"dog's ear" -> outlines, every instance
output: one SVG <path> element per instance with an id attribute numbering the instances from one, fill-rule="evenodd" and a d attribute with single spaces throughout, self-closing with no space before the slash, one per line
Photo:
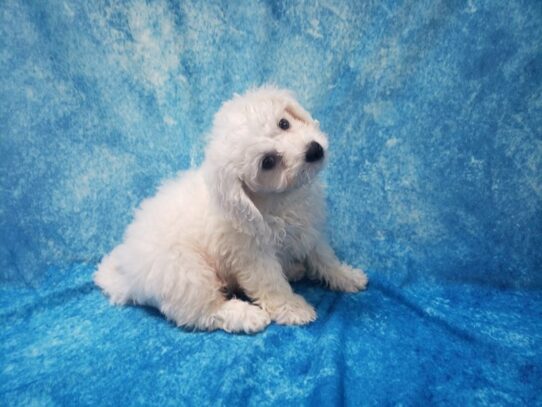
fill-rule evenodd
<path id="1" fill-rule="evenodd" d="M 262 215 L 248 194 L 247 188 L 241 177 L 241 172 L 232 161 L 224 162 L 207 162 L 205 166 L 205 176 L 211 197 L 215 204 L 222 210 L 224 215 L 232 221 L 233 225 L 236 229 L 256 238 L 263 238 L 269 235 L 270 231 Z"/>
<path id="2" fill-rule="evenodd" d="M 303 122 L 307 124 L 308 124 L 315 121 L 314 120 L 308 112 L 296 102 L 291 102 L 286 106 L 285 110 L 295 119 Z"/>

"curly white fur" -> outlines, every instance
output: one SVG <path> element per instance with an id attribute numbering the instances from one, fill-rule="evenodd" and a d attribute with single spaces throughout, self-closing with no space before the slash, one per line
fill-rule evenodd
<path id="1" fill-rule="evenodd" d="M 324 219 L 324 202 L 320 185 L 314 179 L 324 163 L 328 143 L 318 124 L 296 101 L 288 91 L 268 86 L 252 90 L 225 103 L 216 115 L 204 162 L 199 169 L 180 173 L 178 177 L 163 184 L 155 196 L 143 202 L 125 233 L 124 241 L 102 260 L 95 275 L 95 281 L 110 297 L 114 304 L 136 303 L 155 306 L 177 325 L 207 330 L 221 329 L 231 332 L 256 332 L 262 330 L 272 321 L 282 324 L 307 324 L 316 318 L 315 310 L 300 296 L 294 293 L 288 282 L 305 276 L 323 281 L 332 289 L 353 292 L 365 288 L 368 279 L 364 273 L 339 262 L 322 234 Z M 325 156 L 313 161 L 307 159 L 307 151 L 312 142 L 319 143 Z M 226 294 L 241 288 L 253 302 L 245 302 Z M 273 158 L 274 167 L 266 169 L 262 162 L 270 154 Z M 277 124 L 284 118 L 289 124 L 285 130 Z"/>

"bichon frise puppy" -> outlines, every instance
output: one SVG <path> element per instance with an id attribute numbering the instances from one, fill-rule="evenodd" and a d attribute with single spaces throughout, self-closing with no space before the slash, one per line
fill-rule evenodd
<path id="1" fill-rule="evenodd" d="M 325 282 L 331 289 L 354 293 L 366 287 L 367 277 L 363 272 L 340 262 L 323 236 L 324 202 L 321 187 L 314 179 L 324 164 L 328 142 L 319 125 L 298 103 L 288 91 L 266 86 L 248 92 L 225 103 L 216 115 L 202 166 L 198 169 L 182 172 L 177 178 L 162 185 L 155 196 L 144 201 L 136 212 L 134 221 L 126 230 L 123 242 L 101 261 L 94 280 L 110 297 L 114 304 L 134 303 L 155 306 L 177 325 L 206 330 L 222 329 L 229 332 L 256 332 L 262 330 L 272 321 L 282 324 L 306 324 L 316 319 L 315 309 L 293 291 L 288 281 L 298 280 L 304 276 Z M 243 301 L 227 294 L 241 289 L 253 302 Z"/>

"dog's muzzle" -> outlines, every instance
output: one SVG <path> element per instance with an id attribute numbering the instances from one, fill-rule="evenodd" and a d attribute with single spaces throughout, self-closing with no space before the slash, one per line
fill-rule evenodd
<path id="1" fill-rule="evenodd" d="M 305 161 L 310 163 L 315 162 L 321 160 L 324 156 L 324 151 L 321 145 L 314 141 L 310 143 L 305 155 Z"/>

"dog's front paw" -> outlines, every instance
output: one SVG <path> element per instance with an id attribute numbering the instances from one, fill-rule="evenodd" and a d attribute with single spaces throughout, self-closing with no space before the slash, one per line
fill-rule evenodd
<path id="1" fill-rule="evenodd" d="M 246 319 L 243 325 L 243 331 L 246 333 L 253 333 L 258 332 L 266 328 L 270 324 L 271 320 L 269 314 L 265 311 L 258 307 L 254 306 L 251 307 L 249 312 L 246 313 Z"/>
<path id="2" fill-rule="evenodd" d="M 273 306 L 268 307 L 268 311 L 272 319 L 279 324 L 290 325 L 301 325 L 310 323 L 316 319 L 316 312 L 312 306 L 306 302 L 304 298 L 296 294 L 283 301 L 283 302 Z"/>
<path id="3" fill-rule="evenodd" d="M 366 288 L 368 281 L 368 277 L 362 270 L 353 268 L 343 263 L 337 270 L 332 273 L 328 282 L 329 285 L 332 290 L 348 292 L 357 292 Z"/>
<path id="4" fill-rule="evenodd" d="M 233 299 L 226 302 L 214 316 L 216 327 L 224 330 L 228 332 L 243 332 L 249 334 L 258 332 L 263 330 L 270 324 L 271 320 L 269 314 L 265 311 L 257 306 L 248 303 L 237 299 Z"/>

